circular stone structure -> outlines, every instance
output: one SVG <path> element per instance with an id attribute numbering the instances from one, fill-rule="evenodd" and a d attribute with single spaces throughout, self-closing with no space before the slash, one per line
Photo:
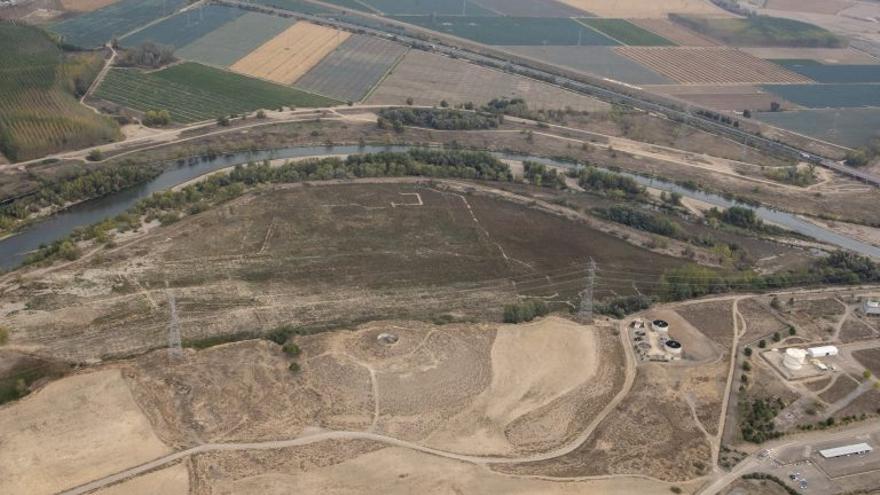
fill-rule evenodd
<path id="1" fill-rule="evenodd" d="M 658 320 L 653 320 L 651 324 L 652 329 L 657 332 L 663 334 L 668 334 L 669 328 L 669 323 L 664 320 Z"/>
<path id="2" fill-rule="evenodd" d="M 790 370 L 797 370 L 801 369 L 805 361 L 807 353 L 804 349 L 790 348 L 787 349 L 783 358 L 783 365 Z"/>
<path id="3" fill-rule="evenodd" d="M 381 344 L 387 345 L 391 345 L 397 343 L 399 339 L 399 336 L 389 333 L 382 333 L 377 336 L 377 341 Z"/>
<path id="4" fill-rule="evenodd" d="M 683 348 L 682 344 L 678 341 L 674 340 L 669 340 L 665 342 L 665 347 L 666 351 L 674 356 L 681 356 Z"/>

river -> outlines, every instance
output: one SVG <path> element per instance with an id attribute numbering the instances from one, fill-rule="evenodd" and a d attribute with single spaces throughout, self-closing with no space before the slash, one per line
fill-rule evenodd
<path id="1" fill-rule="evenodd" d="M 371 153 L 385 151 L 407 151 L 411 146 L 343 146 L 321 147 L 297 147 L 257 152 L 245 152 L 226 155 L 192 164 L 170 166 L 156 178 L 144 184 L 101 198 L 80 203 L 30 226 L 18 234 L 0 241 L 0 269 L 11 269 L 21 264 L 29 252 L 68 235 L 78 227 L 87 226 L 115 216 L 129 209 L 140 200 L 160 191 L 168 189 L 210 172 L 236 165 L 268 159 L 298 158 L 321 155 L 346 155 L 356 153 Z M 792 214 L 763 207 L 753 208 L 761 219 L 821 241 L 874 258 L 880 259 L 880 248 L 837 233 L 808 222 Z M 661 190 L 673 192 L 726 209 L 739 203 L 714 194 L 690 190 L 670 182 L 619 172 L 632 178 L 644 185 Z M 500 153 L 492 153 L 500 158 L 516 160 L 526 159 L 567 168 L 576 166 L 570 163 L 550 159 Z"/>

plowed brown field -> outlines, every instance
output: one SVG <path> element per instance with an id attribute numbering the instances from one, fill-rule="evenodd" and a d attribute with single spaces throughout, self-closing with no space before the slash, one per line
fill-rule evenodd
<path id="1" fill-rule="evenodd" d="M 298 22 L 229 67 L 234 71 L 284 84 L 292 84 L 349 37 L 350 33 L 332 29 L 305 22 Z"/>
<path id="2" fill-rule="evenodd" d="M 684 84 L 744 84 L 767 83 L 807 83 L 811 81 L 803 76 L 787 70 L 771 62 L 759 59 L 736 49 L 728 48 L 664 47 L 619 47 L 618 52 L 672 79 Z"/>
<path id="3" fill-rule="evenodd" d="M 649 1 L 639 0 L 561 0 L 562 2 L 571 6 L 594 14 L 601 17 L 638 17 L 665 18 L 669 13 L 721 16 L 730 16 L 730 14 L 706 0 L 653 0 Z"/>
<path id="4" fill-rule="evenodd" d="M 717 46 L 718 43 L 693 31 L 687 29 L 666 19 L 630 19 L 631 22 L 662 37 L 667 39 L 680 46 Z"/>

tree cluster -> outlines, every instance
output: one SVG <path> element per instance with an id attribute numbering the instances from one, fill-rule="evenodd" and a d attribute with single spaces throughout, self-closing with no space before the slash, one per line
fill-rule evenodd
<path id="1" fill-rule="evenodd" d="M 566 189 L 565 178 L 563 175 L 558 173 L 556 169 L 551 168 L 543 164 L 531 161 L 524 161 L 523 163 L 525 180 L 537 186 L 550 187 L 558 189 Z"/>
<path id="2" fill-rule="evenodd" d="M 169 125 L 171 122 L 171 118 L 170 113 L 166 110 L 150 110 L 145 113 L 141 123 L 148 127 L 163 127 Z"/>
<path id="3" fill-rule="evenodd" d="M 605 193 L 611 195 L 633 197 L 638 196 L 644 193 L 644 188 L 636 182 L 633 178 L 611 172 L 601 170 L 594 167 L 586 167 L 578 172 L 578 184 L 585 189 Z"/>
<path id="4" fill-rule="evenodd" d="M 530 300 L 504 306 L 503 318 L 505 323 L 518 323 L 531 321 L 537 317 L 543 316 L 549 313 L 549 309 L 543 301 L 534 300 Z"/>
<path id="5" fill-rule="evenodd" d="M 153 69 L 165 66 L 175 61 L 174 52 L 174 47 L 162 45 L 151 42 L 145 42 L 139 46 L 121 51 L 118 56 L 117 65 L 125 67 L 140 67 Z"/>
<path id="6" fill-rule="evenodd" d="M 397 132 L 402 132 L 404 126 L 422 127 L 443 130 L 476 130 L 497 128 L 501 121 L 501 117 L 496 115 L 463 111 L 444 108 L 440 109 L 405 108 L 380 109 L 379 115 L 378 126 L 383 129 L 393 128 Z"/>
<path id="7" fill-rule="evenodd" d="M 615 205 L 608 208 L 594 210 L 601 216 L 614 222 L 622 224 L 641 230 L 672 238 L 682 238 L 686 237 L 682 228 L 676 223 L 664 217 L 636 209 L 632 207 L 621 205 Z"/>
<path id="8" fill-rule="evenodd" d="M 653 299 L 641 294 L 628 296 L 621 296 L 599 302 L 594 306 L 597 313 L 614 317 L 621 319 L 630 314 L 647 309 L 653 304 Z"/>
<path id="9" fill-rule="evenodd" d="M 785 406 L 784 402 L 779 398 L 757 398 L 753 400 L 745 402 L 740 427 L 741 432 L 744 440 L 754 443 L 761 443 L 781 436 L 780 432 L 776 431 L 775 427 L 774 420 L 779 413 Z"/>

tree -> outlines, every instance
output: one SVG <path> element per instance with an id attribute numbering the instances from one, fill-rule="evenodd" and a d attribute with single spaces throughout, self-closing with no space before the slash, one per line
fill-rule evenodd
<path id="1" fill-rule="evenodd" d="M 444 99 L 445 100 L 441 100 L 440 105 L 441 107 L 445 108 L 449 107 L 449 103 Z"/>
<path id="2" fill-rule="evenodd" d="M 782 309 L 781 308 L 781 304 L 778 297 L 777 296 L 773 296 L 771 300 L 770 305 L 773 309 L 778 310 Z"/>
<path id="3" fill-rule="evenodd" d="M 866 369 L 863 373 L 863 378 L 866 380 L 870 379 L 872 375 L 872 373 L 871 371 Z"/>
<path id="4" fill-rule="evenodd" d="M 770 105 L 771 112 L 778 112 L 781 110 L 781 106 L 780 103 L 773 101 Z"/>
<path id="5" fill-rule="evenodd" d="M 103 160 L 103 152 L 99 149 L 92 149 L 87 155 L 87 160 L 95 162 Z"/>
<path id="6" fill-rule="evenodd" d="M 158 68 L 171 63 L 175 61 L 174 52 L 174 48 L 150 42 L 146 42 L 137 47 L 128 49 L 121 52 L 116 63 L 121 66 L 131 66 L 151 68 Z"/>
<path id="7" fill-rule="evenodd" d="M 8 337 L 9 333 L 7 328 L 2 326 L 0 326 L 0 346 L 5 345 L 8 341 Z"/>
<path id="8" fill-rule="evenodd" d="M 414 101 L 412 97 L 408 97 L 406 100 L 406 104 L 412 106 L 414 103 Z"/>
<path id="9" fill-rule="evenodd" d="M 219 126 L 223 126 L 225 127 L 230 125 L 230 120 L 228 116 L 222 116 L 217 118 L 217 123 Z"/>
<path id="10" fill-rule="evenodd" d="M 143 125 L 150 127 L 161 127 L 169 125 L 171 122 L 171 118 L 170 113 L 166 110 L 149 110 L 144 114 L 144 118 L 142 120 Z"/>
<path id="11" fill-rule="evenodd" d="M 742 114 L 744 118 L 750 118 L 752 117 L 752 113 L 749 109 L 745 109 Z"/>
<path id="12" fill-rule="evenodd" d="M 774 342 L 778 342 L 781 340 L 781 336 L 780 332 L 777 331 L 776 333 L 775 331 L 772 337 Z"/>
<path id="13" fill-rule="evenodd" d="M 767 347 L 767 343 L 766 340 L 762 339 L 763 340 L 760 340 L 758 344 L 759 348 L 763 349 Z"/>
<path id="14" fill-rule="evenodd" d="M 264 110 L 263 111 L 262 109 L 257 111 L 256 116 L 257 119 L 264 119 L 266 118 L 266 114 Z"/>
<path id="15" fill-rule="evenodd" d="M 792 336 L 796 335 L 797 332 L 795 327 L 793 326 L 789 326 L 788 332 L 790 336 Z"/>

